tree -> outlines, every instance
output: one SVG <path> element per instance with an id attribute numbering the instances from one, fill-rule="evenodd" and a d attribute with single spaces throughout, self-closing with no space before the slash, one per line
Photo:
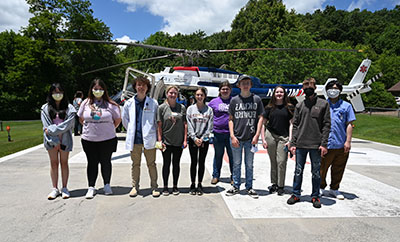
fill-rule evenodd
<path id="1" fill-rule="evenodd" d="M 232 29 L 228 37 L 229 48 L 249 48 L 272 47 L 281 47 L 276 45 L 276 40 L 278 36 L 298 27 L 299 25 L 295 13 L 287 11 L 281 0 L 250 0 L 239 12 L 236 16 L 231 25 Z M 264 54 L 257 52 L 247 52 L 245 53 L 239 53 L 235 54 L 236 58 L 232 64 L 235 69 L 242 72 L 246 72 L 248 68 L 257 57 Z"/>
<path id="2" fill-rule="evenodd" d="M 46 59 L 42 52 L 41 43 L 36 42 L 24 36 L 10 32 L 4 32 L 0 34 L 0 42 L 2 46 L 2 51 L 0 55 L 1 64 L 0 99 L 1 112 L 0 119 L 18 119 L 33 118 L 37 114 L 43 99 L 42 95 L 45 89 L 45 84 L 40 81 L 37 70 L 41 68 L 41 61 Z"/>
<path id="3" fill-rule="evenodd" d="M 61 82 L 66 89 L 70 99 L 75 91 L 79 89 L 86 92 L 90 83 L 95 77 L 99 77 L 107 83 L 111 90 L 115 88 L 113 84 L 117 74 L 110 72 L 103 72 L 81 77 L 81 73 L 107 65 L 117 63 L 116 50 L 115 46 L 74 43 L 62 43 L 56 40 L 60 38 L 78 38 L 111 40 L 112 35 L 109 29 L 104 23 L 93 17 L 93 12 L 90 8 L 90 2 L 86 0 L 28 0 L 30 11 L 34 16 L 29 21 L 29 25 L 22 31 L 23 35 L 17 35 L 13 33 L 5 33 L 0 40 L 0 45 L 5 46 L 5 51 L 0 52 L 0 68 L 2 89 L 0 98 L 2 107 L 11 107 L 6 118 L 37 118 L 40 105 L 45 102 L 45 98 L 50 84 L 54 82 Z M 22 105 L 15 105 L 17 103 Z"/>
<path id="4" fill-rule="evenodd" d="M 365 94 L 362 94 L 363 102 L 364 100 L 364 105 L 367 107 L 378 107 L 389 108 L 393 108 L 397 107 L 397 105 L 394 98 L 392 94 L 386 91 L 384 84 L 379 82 L 376 82 L 371 85 L 371 91 Z"/>
<path id="5" fill-rule="evenodd" d="M 400 56 L 398 55 L 393 54 L 392 52 L 386 51 L 386 52 L 379 56 L 379 58 L 376 63 L 379 69 L 383 74 L 383 77 L 378 80 L 380 82 L 384 84 L 384 88 L 387 90 L 398 82 L 400 81 Z"/>

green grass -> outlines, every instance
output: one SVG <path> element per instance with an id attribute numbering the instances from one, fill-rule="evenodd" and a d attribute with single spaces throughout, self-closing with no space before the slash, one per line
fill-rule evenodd
<path id="1" fill-rule="evenodd" d="M 356 116 L 355 127 L 353 131 L 353 137 L 384 143 L 389 144 L 400 146 L 400 118 L 396 117 L 378 115 L 358 114 Z"/>
<path id="2" fill-rule="evenodd" d="M 3 131 L 0 131 L 0 157 L 2 157 L 37 145 L 43 142 L 42 124 L 40 120 L 34 121 L 3 121 Z M 10 131 L 12 142 L 8 142 L 8 134 L 6 130 L 6 126 L 10 126 Z"/>

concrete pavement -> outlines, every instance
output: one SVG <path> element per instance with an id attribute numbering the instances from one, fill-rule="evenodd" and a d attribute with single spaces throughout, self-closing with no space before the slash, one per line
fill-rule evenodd
<path id="1" fill-rule="evenodd" d="M 0 241 L 94 241 L 279 241 L 396 241 L 400 227 L 400 147 L 386 145 L 362 140 L 354 139 L 349 161 L 340 189 L 344 192 L 346 199 L 341 201 L 331 197 L 322 197 L 322 209 L 315 209 L 309 201 L 311 190 L 310 165 L 304 171 L 302 202 L 290 206 L 285 203 L 290 195 L 294 169 L 294 161 L 289 159 L 286 177 L 286 194 L 280 197 L 275 194 L 270 195 L 267 188 L 270 184 L 268 154 L 259 146 L 260 150 L 255 156 L 254 171 L 254 187 L 261 195 L 256 201 L 243 193 L 232 197 L 226 197 L 225 192 L 229 187 L 229 171 L 227 162 L 223 166 L 222 181 L 215 186 L 210 184 L 212 170 L 213 148 L 210 147 L 206 162 L 206 172 L 203 184 L 205 191 L 204 196 L 193 196 L 188 194 L 190 182 L 189 173 L 190 159 L 188 149 L 184 150 L 181 161 L 181 173 L 179 183 L 181 195 L 175 196 L 152 198 L 147 168 L 142 158 L 141 189 L 139 197 L 131 198 L 127 195 L 131 188 L 130 169 L 131 165 L 129 152 L 125 151 L 122 136 L 119 143 L 118 152 L 113 155 L 113 171 L 111 185 L 115 194 L 111 196 L 103 196 L 101 175 L 96 184 L 99 193 L 91 200 L 86 200 L 84 196 L 87 188 L 86 171 L 86 159 L 82 150 L 79 137 L 75 137 L 74 151 L 70 155 L 70 172 L 69 187 L 72 197 L 66 200 L 59 198 L 49 202 L 46 197 L 50 190 L 49 161 L 44 147 L 33 149 L 22 155 L 0 160 L 0 182 L 1 186 L 0 205 L 1 222 L 0 231 Z M 162 164 L 162 155 L 157 151 L 158 183 L 162 186 L 161 170 Z"/>

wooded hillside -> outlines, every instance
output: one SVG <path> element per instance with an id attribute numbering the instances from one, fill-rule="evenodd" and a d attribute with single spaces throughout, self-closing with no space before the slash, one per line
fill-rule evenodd
<path id="1" fill-rule="evenodd" d="M 355 10 L 351 11 L 337 10 L 331 6 L 313 13 L 302 15 L 286 9 L 281 0 L 250 0 L 237 14 L 231 25 L 231 31 L 224 31 L 208 36 L 201 29 L 191 34 L 178 34 L 174 36 L 161 32 L 155 32 L 142 43 L 176 48 L 197 49 L 221 49 L 271 47 L 290 48 L 312 48 L 363 49 L 364 53 L 330 52 L 279 51 L 217 54 L 210 54 L 209 58 L 197 59 L 196 65 L 218 67 L 225 63 L 227 69 L 259 77 L 263 83 L 298 83 L 310 76 L 315 77 L 319 84 L 323 84 L 328 77 L 335 77 L 343 83 L 348 83 L 363 59 L 368 58 L 372 60 L 372 65 L 368 73 L 367 79 L 380 72 L 385 75 L 372 86 L 374 90 L 362 96 L 366 106 L 385 107 L 396 107 L 393 96 L 385 91 L 400 80 L 400 5 L 391 10 L 384 9 L 376 12 Z M 98 44 L 57 42 L 56 38 L 66 38 L 111 40 L 113 36 L 106 24 L 94 17 L 88 0 L 28 0 L 33 14 L 28 26 L 19 33 L 8 31 L 0 32 L 0 104 L 1 110 L 0 119 L 37 119 L 40 106 L 44 103 L 48 88 L 52 82 L 61 82 L 66 88 L 71 101 L 75 90 L 87 91 L 90 81 L 95 77 L 99 77 L 107 83 L 112 94 L 122 88 L 125 67 L 82 76 L 80 73 L 109 65 L 166 54 L 163 52 L 135 47 L 129 47 L 121 51 L 115 46 Z M 183 65 L 181 59 L 164 60 L 135 64 L 135 68 L 157 72 L 163 70 L 165 66 Z"/>

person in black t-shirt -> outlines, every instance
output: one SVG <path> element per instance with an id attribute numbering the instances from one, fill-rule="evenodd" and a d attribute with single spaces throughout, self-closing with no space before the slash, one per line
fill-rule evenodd
<path id="1" fill-rule="evenodd" d="M 268 105 L 266 106 L 264 114 L 264 119 L 261 135 L 262 137 L 263 147 L 268 150 L 268 154 L 270 158 L 271 166 L 271 181 L 272 185 L 268 188 L 271 194 L 277 192 L 280 196 L 284 194 L 284 188 L 286 169 L 288 154 L 287 146 L 290 139 L 291 133 L 293 113 L 293 105 L 289 103 L 288 95 L 282 86 L 277 86 L 274 90 L 272 97 Z"/>

